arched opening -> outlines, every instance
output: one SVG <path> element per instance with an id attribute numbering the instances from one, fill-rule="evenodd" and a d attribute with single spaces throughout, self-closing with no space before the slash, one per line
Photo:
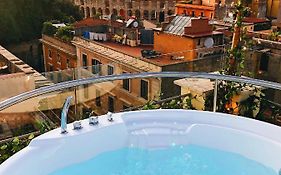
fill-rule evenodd
<path id="1" fill-rule="evenodd" d="M 170 16 L 174 14 L 173 10 L 168 10 L 167 14 Z"/>
<path id="2" fill-rule="evenodd" d="M 117 20 L 118 15 L 118 11 L 116 9 L 112 9 L 111 20 Z"/>
<path id="3" fill-rule="evenodd" d="M 98 10 L 99 15 L 103 15 L 103 11 L 100 7 Z"/>
<path id="4" fill-rule="evenodd" d="M 118 11 L 115 9 L 113 9 L 112 12 L 113 15 L 118 15 Z"/>
<path id="5" fill-rule="evenodd" d="M 151 20 L 156 20 L 157 16 L 157 12 L 154 10 L 152 10 L 150 14 L 151 18 Z"/>
<path id="6" fill-rule="evenodd" d="M 143 18 L 147 20 L 149 19 L 149 14 L 148 10 L 144 10 L 143 13 Z"/>
<path id="7" fill-rule="evenodd" d="M 141 18 L 141 15 L 140 10 L 136 10 L 135 12 L 135 16 L 138 18 Z"/>
<path id="8" fill-rule="evenodd" d="M 89 18 L 90 16 L 90 8 L 88 7 L 86 7 L 86 18 Z"/>
<path id="9" fill-rule="evenodd" d="M 133 15 L 132 10 L 128 10 L 127 12 L 127 16 L 130 17 Z"/>
<path id="10" fill-rule="evenodd" d="M 110 12 L 109 8 L 106 8 L 105 11 L 105 15 L 110 15 Z"/>
<path id="11" fill-rule="evenodd" d="M 80 11 L 83 17 L 85 17 L 85 11 L 84 7 L 81 7 Z"/>
<path id="12" fill-rule="evenodd" d="M 125 18 L 125 10 L 124 9 L 120 9 L 119 14 L 122 18 Z"/>
<path id="13" fill-rule="evenodd" d="M 159 20 L 160 24 L 162 22 L 164 22 L 165 18 L 165 12 L 163 11 L 162 10 L 159 14 Z"/>
<path id="14" fill-rule="evenodd" d="M 96 15 L 96 8 L 94 6 L 92 9 L 92 14 L 93 16 Z"/>

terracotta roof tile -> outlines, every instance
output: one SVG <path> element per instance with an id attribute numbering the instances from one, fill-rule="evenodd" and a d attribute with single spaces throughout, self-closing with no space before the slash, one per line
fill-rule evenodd
<path id="1" fill-rule="evenodd" d="M 259 18 L 249 17 L 245 17 L 243 20 L 243 22 L 252 23 L 259 23 L 268 22 L 268 20 L 267 19 Z"/>
<path id="2" fill-rule="evenodd" d="M 89 27 L 103 25 L 109 25 L 115 27 L 122 27 L 123 25 L 124 24 L 116 21 L 112 21 L 103 19 L 85 18 L 87 19 L 84 19 L 75 23 L 74 26 L 76 28 L 85 27 Z"/>

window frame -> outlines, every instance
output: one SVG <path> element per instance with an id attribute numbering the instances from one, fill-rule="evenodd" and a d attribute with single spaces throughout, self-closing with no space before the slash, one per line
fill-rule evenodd
<path id="1" fill-rule="evenodd" d="M 149 98 L 149 81 L 144 79 L 141 79 L 140 84 L 140 97 L 141 97 L 146 100 L 150 99 Z M 147 92 L 146 96 L 143 96 L 142 90 L 145 88 L 142 88 L 142 81 L 147 83 Z"/>

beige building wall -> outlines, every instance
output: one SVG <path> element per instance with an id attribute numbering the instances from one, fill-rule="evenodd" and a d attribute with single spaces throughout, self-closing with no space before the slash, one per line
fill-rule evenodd
<path id="1" fill-rule="evenodd" d="M 25 92 L 35 89 L 34 77 L 31 75 L 26 75 L 23 73 L 16 73 L 12 74 L 4 75 L 0 76 L 0 88 L 1 86 L 0 95 L 0 101 L 4 100 L 19 94 Z"/>

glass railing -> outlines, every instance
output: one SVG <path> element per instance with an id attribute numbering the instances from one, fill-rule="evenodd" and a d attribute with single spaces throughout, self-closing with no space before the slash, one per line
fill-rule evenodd
<path id="1" fill-rule="evenodd" d="M 171 108 L 177 108 L 221 112 L 245 116 L 272 123 L 277 125 L 281 125 L 281 105 L 280 96 L 281 84 L 267 81 L 254 79 L 246 77 L 238 77 L 223 75 L 216 73 L 188 72 L 169 72 L 137 73 L 129 74 L 115 68 L 113 71 L 105 65 L 75 69 L 43 74 L 54 84 L 15 96 L 0 103 L 0 138 L 1 140 L 33 132 L 37 133 L 43 129 L 48 130 L 60 126 L 60 115 L 63 104 L 65 100 L 68 96 L 74 96 L 68 114 L 68 122 L 88 118 L 91 113 L 98 116 L 111 112 L 118 112 L 144 109 Z"/>

